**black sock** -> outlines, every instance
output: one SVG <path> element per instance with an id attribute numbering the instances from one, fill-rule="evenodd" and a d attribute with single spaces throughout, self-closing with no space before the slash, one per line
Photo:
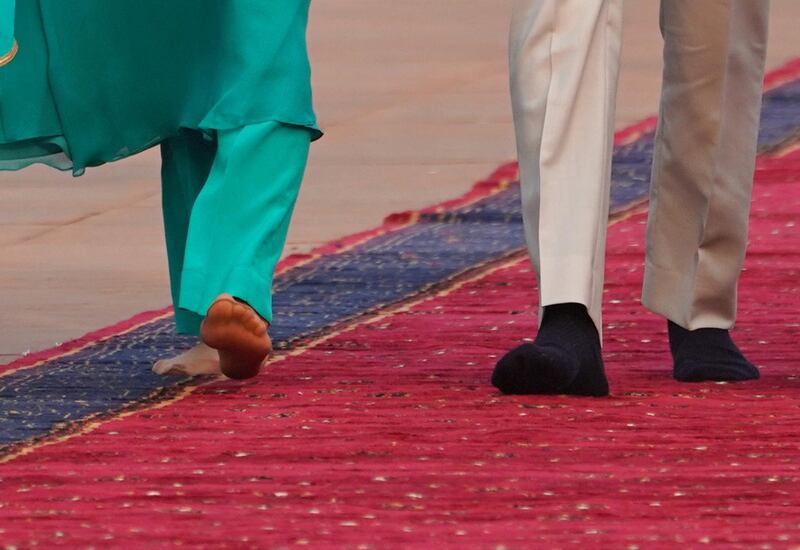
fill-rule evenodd
<path id="1" fill-rule="evenodd" d="M 759 370 L 747 360 L 732 340 L 728 330 L 713 328 L 702 328 L 690 331 L 668 320 L 668 328 L 670 347 L 673 359 L 673 375 L 676 380 L 686 382 L 717 381 L 736 381 L 758 379 L 760 375 Z"/>
<path id="2" fill-rule="evenodd" d="M 492 383 L 505 394 L 567 394 L 591 396 L 606 396 L 609 392 L 608 383 L 605 375 L 598 332 L 585 307 L 580 304 L 569 303 L 546 306 L 540 328 L 534 343 L 524 344 L 510 351 L 498 361 L 492 376 Z"/>

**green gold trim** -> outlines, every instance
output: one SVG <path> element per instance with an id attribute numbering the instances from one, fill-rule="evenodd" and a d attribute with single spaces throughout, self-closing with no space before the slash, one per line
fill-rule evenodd
<path id="1" fill-rule="evenodd" d="M 13 44 L 10 51 L 4 55 L 0 57 L 0 67 L 1 67 L 9 63 L 14 59 L 18 52 L 18 44 L 16 40 L 14 40 Z"/>

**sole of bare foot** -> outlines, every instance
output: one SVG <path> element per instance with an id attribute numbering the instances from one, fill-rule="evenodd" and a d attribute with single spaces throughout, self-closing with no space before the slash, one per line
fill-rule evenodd
<path id="1" fill-rule="evenodd" d="M 157 361 L 153 366 L 152 371 L 158 375 L 167 376 L 187 376 L 210 375 L 217 375 L 221 374 L 219 353 L 214 349 L 202 343 L 200 343 L 192 348 L 174 357 Z"/>
<path id="2" fill-rule="evenodd" d="M 229 378 L 238 379 L 246 379 L 257 375 L 262 364 L 272 351 L 272 345 L 267 333 L 268 325 L 249 305 L 238 301 L 228 295 L 221 295 L 211 305 L 201 326 L 200 335 L 203 343 L 219 352 L 220 372 Z"/>

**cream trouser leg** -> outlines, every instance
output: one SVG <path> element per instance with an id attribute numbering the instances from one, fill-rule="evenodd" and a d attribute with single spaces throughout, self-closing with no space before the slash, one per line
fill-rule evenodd
<path id="1" fill-rule="evenodd" d="M 647 236 L 647 258 L 643 297 L 645 306 L 689 330 L 703 327 L 730 328 L 734 323 L 736 308 L 736 289 L 746 247 L 749 207 L 756 150 L 767 34 L 768 0 L 661 0 L 661 24 L 664 41 L 664 76 L 659 122 L 656 141 Z"/>
<path id="2" fill-rule="evenodd" d="M 615 104 L 622 24 L 622 0 L 515 0 L 510 36 L 510 79 L 522 188 L 523 213 L 527 243 L 538 277 L 541 306 L 569 302 L 585 304 L 599 331 L 601 324 L 601 309 Z"/>

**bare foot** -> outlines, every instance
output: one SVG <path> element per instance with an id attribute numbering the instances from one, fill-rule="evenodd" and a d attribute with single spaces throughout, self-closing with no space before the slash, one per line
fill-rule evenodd
<path id="1" fill-rule="evenodd" d="M 211 348 L 203 343 L 199 344 L 188 350 L 174 357 L 160 360 L 155 363 L 152 368 L 153 372 L 160 375 L 185 376 L 210 375 L 217 375 L 221 373 L 219 353 L 215 349 Z"/>
<path id="2" fill-rule="evenodd" d="M 219 352 L 220 371 L 229 378 L 240 379 L 250 378 L 257 375 L 261 365 L 272 351 L 271 341 L 267 333 L 268 324 L 248 305 L 237 301 L 229 295 L 223 293 L 212 303 L 202 324 L 200 335 L 203 342 Z"/>

